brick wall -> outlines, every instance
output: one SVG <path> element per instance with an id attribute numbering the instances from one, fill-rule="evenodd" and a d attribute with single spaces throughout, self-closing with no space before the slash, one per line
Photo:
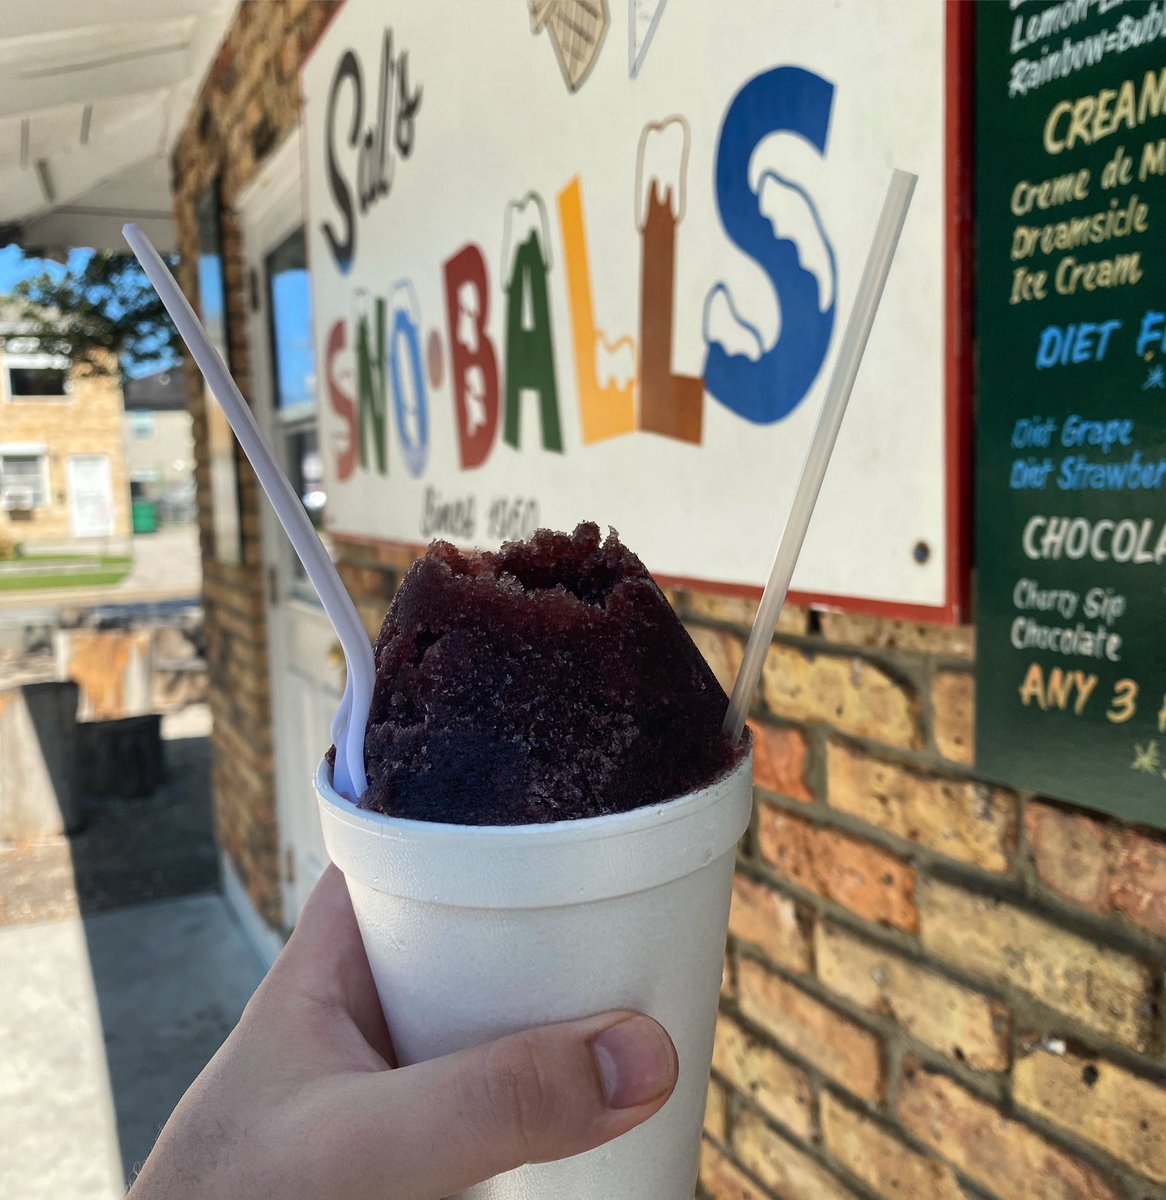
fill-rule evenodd
<path id="1" fill-rule="evenodd" d="M 995 1197 L 1001 1200 L 1158 1200 L 1166 1196 L 1166 1032 L 1161 994 L 1166 955 L 1166 837 L 978 781 L 972 767 L 974 700 L 971 673 L 974 632 L 795 610 L 783 615 L 754 714 L 756 811 L 742 847 L 735 886 L 702 1168 L 703 1194 L 716 1200 Z M 753 605 L 707 594 L 671 592 L 670 597 L 722 681 L 729 681 L 739 665 Z M 338 540 L 339 568 L 372 636 L 410 558 L 398 551 Z"/>
<path id="2" fill-rule="evenodd" d="M 243 553 L 239 564 L 221 563 L 214 554 L 206 410 L 202 379 L 191 364 L 186 380 L 193 423 L 199 520 L 214 749 L 213 787 L 218 836 L 260 913 L 274 929 L 282 922 L 259 510 L 263 495 L 247 462 L 236 448 Z M 335 9 L 327 0 L 267 0 L 242 4 L 178 142 L 173 159 L 174 204 L 182 263 L 179 282 L 197 303 L 197 202 L 217 175 L 223 204 L 222 232 L 230 362 L 242 392 L 250 398 L 251 383 L 244 254 L 235 199 L 299 120 L 300 98 L 297 70 Z"/>
<path id="3" fill-rule="evenodd" d="M 121 386 L 117 374 L 97 375 L 78 368 L 72 372 L 71 395 L 59 398 L 15 400 L 7 395 L 5 371 L 0 370 L 0 444 L 44 444 L 47 454 L 50 505 L 33 510 L 27 517 L 16 517 L 0 508 L 0 538 L 22 543 L 71 538 L 72 532 L 68 490 L 68 458 L 73 455 L 103 455 L 109 458 L 114 509 L 114 537 L 125 538 L 130 534 L 129 488 L 124 455 L 124 413 Z M 3 353 L 0 349 L 0 369 L 3 365 Z"/>
<path id="4" fill-rule="evenodd" d="M 756 809 L 741 850 L 735 886 L 702 1164 L 702 1196 L 720 1200 L 1159 1200 L 1166 1197 L 1166 1031 L 1162 989 L 1166 956 L 1166 837 L 976 780 L 973 764 L 973 630 L 792 610 L 783 614 L 754 711 Z M 754 605 L 708 594 L 672 591 L 668 595 L 723 683 L 736 675 Z M 339 540 L 340 570 L 372 634 L 409 560 L 408 554 Z"/>
<path id="5" fill-rule="evenodd" d="M 703 1192 L 716 1200 L 995 1197 L 1002 1200 L 1145 1200 L 1166 1195 L 1166 1033 L 1162 991 L 1166 949 L 1166 836 L 978 781 L 973 770 L 973 632 L 838 615 L 788 612 L 772 648 L 755 714 L 757 804 L 736 880 L 702 1168 Z M 674 602 L 723 680 L 736 671 L 753 610 L 747 602 L 678 593 Z"/>
<path id="6" fill-rule="evenodd" d="M 1164 1200 L 1166 1196 L 1166 1071 L 1163 978 L 1166 961 L 1166 837 L 978 781 L 973 766 L 972 631 L 795 611 L 784 614 L 755 711 L 757 807 L 737 874 L 702 1171 L 702 1194 L 715 1200 L 914 1200 Z M 245 562 L 229 568 L 211 559 L 205 415 L 200 382 L 192 376 L 216 754 L 215 787 L 220 836 L 265 917 L 278 925 L 280 914 L 256 484 L 240 460 Z M 210 177 L 221 171 L 227 206 L 298 117 L 296 67 L 328 18 L 327 4 L 245 4 L 177 150 L 174 178 L 187 290 L 195 293 L 193 204 Z M 699 645 L 724 680 L 736 671 L 753 606 L 698 592 L 672 595 Z M 338 541 L 339 567 L 372 635 L 409 559 L 394 550 Z M 237 222 L 228 209 L 225 231 L 232 357 L 245 393 L 249 384 L 242 254 Z"/>

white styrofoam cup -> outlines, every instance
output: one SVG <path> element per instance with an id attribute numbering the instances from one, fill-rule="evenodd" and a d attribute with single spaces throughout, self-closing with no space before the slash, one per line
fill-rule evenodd
<path id="1" fill-rule="evenodd" d="M 400 1065 L 434 1058 L 524 1029 L 623 1008 L 646 1012 L 666 1027 L 677 1049 L 681 1069 L 676 1090 L 663 1109 L 637 1129 L 595 1150 L 558 1162 L 523 1166 L 460 1193 L 464 1200 L 692 1200 L 711 1057 L 736 845 L 748 825 L 752 796 L 752 753 L 708 787 L 668 802 L 609 816 L 537 825 L 469 826 L 400 819 L 358 809 L 333 790 L 326 762 L 314 779 L 329 856 L 345 876 Z"/>

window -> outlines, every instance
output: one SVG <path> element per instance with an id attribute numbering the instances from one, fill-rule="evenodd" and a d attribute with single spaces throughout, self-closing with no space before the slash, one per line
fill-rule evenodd
<path id="1" fill-rule="evenodd" d="M 62 397 L 66 395 L 66 372 L 62 369 L 31 367 L 9 367 L 10 396 L 23 398 Z"/>
<path id="2" fill-rule="evenodd" d="M 41 354 L 13 354 L 6 355 L 4 362 L 7 372 L 7 393 L 10 400 L 19 401 L 46 399 L 63 399 L 69 397 L 71 390 L 69 378 L 69 363 L 67 359 Z"/>
<path id="3" fill-rule="evenodd" d="M 22 510 L 45 507 L 49 504 L 46 464 L 44 454 L 6 454 L 0 454 L 0 506 L 6 510 Z"/>
<path id="4" fill-rule="evenodd" d="M 150 410 L 134 410 L 129 413 L 132 438 L 140 440 L 147 439 L 153 436 L 155 431 L 155 413 Z"/>
<path id="5" fill-rule="evenodd" d="M 275 405 L 279 410 L 313 405 L 315 401 L 315 370 L 312 340 L 310 277 L 307 268 L 305 235 L 302 227 L 288 237 L 267 256 L 265 265 L 268 287 L 270 329 L 275 380 Z"/>
<path id="6" fill-rule="evenodd" d="M 265 258 L 266 293 L 268 304 L 269 340 L 273 377 L 273 398 L 278 421 L 277 445 L 286 473 L 326 546 L 330 548 L 325 528 L 326 497 L 315 416 L 315 364 L 312 340 L 310 279 L 307 268 L 305 233 L 300 227 L 275 247 Z M 311 597 L 304 570 L 297 557 L 289 559 L 298 594 Z"/>

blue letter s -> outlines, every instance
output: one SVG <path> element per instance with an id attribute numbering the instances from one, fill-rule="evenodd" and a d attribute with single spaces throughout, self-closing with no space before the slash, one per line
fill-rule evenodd
<path id="1" fill-rule="evenodd" d="M 835 86 L 816 74 L 798 67 L 782 66 L 752 78 L 735 96 L 722 123 L 716 159 L 715 180 L 719 213 L 728 238 L 762 268 L 774 288 L 781 313 L 781 331 L 773 347 L 763 348 L 755 330 L 736 318 L 761 351 L 758 358 L 728 350 L 710 334 L 708 317 L 713 299 L 721 292 L 736 316 L 727 284 L 719 282 L 706 297 L 704 334 L 707 348 L 704 376 L 706 390 L 728 408 L 754 423 L 770 424 L 788 415 L 804 398 L 825 360 L 833 327 L 836 304 L 836 270 L 834 253 L 810 196 L 799 185 L 768 170 L 754 191 L 749 182 L 749 163 L 758 144 L 772 133 L 787 132 L 799 135 L 824 154 Z M 760 190 L 768 178 L 799 195 L 808 207 L 826 250 L 831 275 L 830 304 L 820 309 L 822 294 L 819 277 L 802 263 L 796 241 L 776 234 L 774 226 L 760 208 Z"/>

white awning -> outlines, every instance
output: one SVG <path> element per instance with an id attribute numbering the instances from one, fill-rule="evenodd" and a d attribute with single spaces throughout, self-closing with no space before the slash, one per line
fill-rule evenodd
<path id="1" fill-rule="evenodd" d="M 0 28 L 0 245 L 15 242 L 31 249 L 56 250 L 76 246 L 124 249 L 119 228 L 128 219 L 137 220 L 162 249 L 173 249 L 175 236 L 171 212 L 169 155 L 236 8 L 235 0 L 31 0 L 5 4 Z"/>

